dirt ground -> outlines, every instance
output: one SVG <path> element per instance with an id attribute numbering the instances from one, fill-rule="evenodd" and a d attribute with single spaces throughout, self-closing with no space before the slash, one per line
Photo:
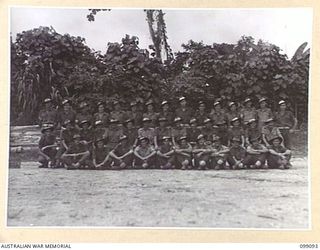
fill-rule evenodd
<path id="1" fill-rule="evenodd" d="M 96 171 L 53 169 L 38 169 L 36 162 L 23 162 L 20 169 L 9 169 L 8 211 L 7 226 L 83 226 L 168 227 L 202 227 L 225 228 L 285 228 L 296 229 L 307 228 L 309 219 L 308 180 L 307 158 L 303 157 L 293 159 L 293 168 L 289 170 L 228 170 L 212 171 L 152 170 Z"/>

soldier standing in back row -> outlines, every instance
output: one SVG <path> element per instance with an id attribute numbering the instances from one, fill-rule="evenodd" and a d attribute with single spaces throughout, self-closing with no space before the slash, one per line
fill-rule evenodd
<path id="1" fill-rule="evenodd" d="M 63 109 L 59 114 L 59 119 L 60 127 L 61 125 L 62 127 L 66 120 L 69 120 L 73 126 L 75 125 L 76 115 L 76 114 L 72 108 L 69 100 L 64 100 L 62 103 Z"/>
<path id="2" fill-rule="evenodd" d="M 174 114 L 169 110 L 169 106 L 168 101 L 164 100 L 161 104 L 161 108 L 160 117 L 164 117 L 167 119 L 167 123 L 170 127 L 172 125 L 174 118 Z"/>
<path id="3" fill-rule="evenodd" d="M 114 101 L 113 106 L 114 106 L 114 110 L 110 113 L 110 119 L 116 120 L 120 123 L 122 124 L 127 118 L 126 119 L 126 114 L 122 109 L 119 101 Z"/>
<path id="4" fill-rule="evenodd" d="M 261 130 L 264 125 L 265 121 L 270 120 L 268 119 L 273 118 L 273 115 L 271 109 L 267 107 L 267 100 L 266 98 L 262 98 L 259 100 L 259 104 L 260 108 L 257 111 L 258 124 L 258 128 Z"/>
<path id="5" fill-rule="evenodd" d="M 246 98 L 244 102 L 244 107 L 241 111 L 241 115 L 240 117 L 242 120 L 244 125 L 245 124 L 250 120 L 253 119 L 257 119 L 257 114 L 256 110 L 252 105 L 252 100 L 250 98 Z"/>
<path id="6" fill-rule="evenodd" d="M 182 124 L 184 125 L 188 124 L 193 115 L 193 110 L 189 107 L 187 107 L 186 97 L 180 97 L 179 99 L 180 107 L 176 110 L 175 115 L 176 117 L 180 117 L 181 119 Z"/>
<path id="7" fill-rule="evenodd" d="M 144 119 L 145 118 L 149 118 L 151 121 L 151 123 L 152 127 L 156 127 L 157 122 L 158 120 L 159 114 L 154 111 L 154 106 L 152 105 L 154 105 L 152 100 L 149 100 L 146 104 L 147 111 L 143 114 Z"/>
<path id="8" fill-rule="evenodd" d="M 106 127 L 108 125 L 109 119 L 109 115 L 106 111 L 105 113 L 105 107 L 103 102 L 99 102 L 97 106 L 98 106 L 98 112 L 94 114 L 94 122 L 98 121 L 98 120 L 102 121 L 103 125 Z"/>
<path id="9" fill-rule="evenodd" d="M 148 138 L 150 144 L 153 145 L 155 144 L 155 131 L 153 127 L 151 127 L 151 119 L 149 118 L 143 118 L 143 127 L 138 129 L 138 137 L 140 138 L 144 137 Z"/>
<path id="10" fill-rule="evenodd" d="M 142 126 L 142 122 L 143 116 L 142 111 L 141 113 L 138 109 L 137 103 L 135 102 L 131 102 L 130 105 L 130 109 L 132 109 L 128 112 L 127 113 L 128 119 L 129 119 L 133 120 L 134 124 L 134 127 L 139 128 Z"/>
<path id="11" fill-rule="evenodd" d="M 57 126 L 58 118 L 58 114 L 56 110 L 53 106 L 52 104 L 52 100 L 49 98 L 44 99 L 45 109 L 41 110 L 39 114 L 39 124 L 41 128 L 43 124 L 47 124 L 49 123 L 54 125 L 55 128 Z"/>
<path id="12" fill-rule="evenodd" d="M 231 120 L 236 117 L 239 117 L 240 116 L 240 112 L 238 110 L 235 102 L 231 102 L 228 104 L 229 110 L 226 115 L 227 116 L 227 120 L 229 127 L 231 124 Z"/>
<path id="13" fill-rule="evenodd" d="M 110 151 L 115 148 L 119 141 L 121 136 L 123 135 L 123 131 L 121 127 L 119 125 L 119 121 L 117 120 L 113 120 L 112 118 L 109 123 L 109 128 L 107 129 L 106 130 L 104 137 L 106 139 L 107 143 L 107 147 Z"/>
<path id="14" fill-rule="evenodd" d="M 205 120 L 209 118 L 209 116 L 206 110 L 206 107 L 204 101 L 199 101 L 199 108 L 194 117 L 196 118 L 199 126 L 202 126 L 204 121 Z"/>
<path id="15" fill-rule="evenodd" d="M 278 126 L 284 141 L 284 146 L 289 149 L 291 149 L 291 136 L 290 136 L 296 128 L 297 124 L 297 119 L 296 119 L 291 111 L 287 110 L 287 106 L 285 101 L 281 100 L 279 103 L 279 110 L 275 115 L 276 122 Z"/>
<path id="16" fill-rule="evenodd" d="M 220 101 L 216 101 L 213 106 L 215 106 L 214 107 L 210 114 L 211 119 L 213 123 L 213 124 L 217 124 L 223 122 L 227 120 L 226 113 L 224 109 L 222 109 L 221 103 Z"/>
<path id="17" fill-rule="evenodd" d="M 91 113 L 89 104 L 86 102 L 82 102 L 80 105 L 80 110 L 76 115 L 76 123 L 78 127 L 76 128 L 80 128 L 79 125 L 81 122 L 85 120 L 89 122 L 89 126 L 92 126 L 93 122 L 93 117 Z"/>

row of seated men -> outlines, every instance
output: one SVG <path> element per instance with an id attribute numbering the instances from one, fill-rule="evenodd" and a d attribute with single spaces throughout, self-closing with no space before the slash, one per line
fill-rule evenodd
<path id="1" fill-rule="evenodd" d="M 224 124 L 215 128 L 210 119 L 205 119 L 204 126 L 198 127 L 195 119 L 190 120 L 190 127 L 183 126 L 181 117 L 175 118 L 173 127 L 167 127 L 167 118 L 159 118 L 159 127 L 153 128 L 151 119 L 143 117 L 143 127 L 137 130 L 133 125 L 133 120 L 127 120 L 122 128 L 117 120 L 111 120 L 107 130 L 101 120 L 95 121 L 94 128 L 90 128 L 90 121 L 84 120 L 77 125 L 81 128 L 77 130 L 70 120 L 66 120 L 62 127 L 60 137 L 60 144 L 57 140 L 54 124 L 48 124 L 42 127 L 42 136 L 39 142 L 39 147 L 41 167 L 59 167 L 63 166 L 69 169 L 112 169 L 135 168 L 165 168 L 189 169 L 260 168 L 290 168 L 291 151 L 285 146 L 283 137 L 278 127 L 274 125 L 273 117 L 266 121 L 263 127 L 259 128 L 257 121 L 253 119 L 248 122 L 245 129 L 241 125 L 240 118 L 236 117 L 231 120 L 231 128 Z"/>

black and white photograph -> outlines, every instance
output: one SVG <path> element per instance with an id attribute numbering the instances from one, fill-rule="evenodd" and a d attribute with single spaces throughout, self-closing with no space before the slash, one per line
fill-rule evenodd
<path id="1" fill-rule="evenodd" d="M 227 229 L 307 230 L 311 228 L 311 209 L 309 150 L 308 146 L 310 70 L 313 13 L 311 8 L 161 8 L 157 9 L 127 8 L 12 7 L 9 20 L 10 42 L 10 130 L 6 222 L 8 227 L 56 227 L 200 229 Z"/>

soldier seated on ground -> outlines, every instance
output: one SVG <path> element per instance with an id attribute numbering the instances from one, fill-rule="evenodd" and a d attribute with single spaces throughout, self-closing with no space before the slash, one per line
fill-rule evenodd
<path id="1" fill-rule="evenodd" d="M 119 143 L 113 150 L 112 149 L 109 155 L 110 155 L 112 169 L 119 169 L 132 168 L 133 160 L 133 145 L 130 144 L 127 136 L 123 134 L 120 138 Z"/>
<path id="2" fill-rule="evenodd" d="M 268 151 L 268 150 L 264 145 L 260 143 L 260 137 L 255 137 L 257 138 L 251 138 L 250 140 L 250 144 L 247 148 L 247 155 L 243 161 L 245 168 L 267 168 L 267 166 L 265 164 Z"/>
<path id="3" fill-rule="evenodd" d="M 271 119 L 266 120 L 263 127 L 262 128 L 262 135 L 263 143 L 267 146 L 272 146 L 269 144 L 269 140 L 274 137 L 277 136 L 282 138 L 282 146 L 283 144 L 283 139 L 279 129 L 278 128 L 275 124 L 273 118 L 269 118 Z"/>
<path id="4" fill-rule="evenodd" d="M 205 136 L 202 134 L 200 134 L 197 138 L 197 144 L 194 146 L 192 151 L 194 156 L 194 163 L 195 167 L 199 170 L 204 170 L 202 169 L 208 170 L 210 167 L 210 156 L 213 151 L 212 147 L 210 145 L 206 145 L 205 142 Z"/>
<path id="5" fill-rule="evenodd" d="M 213 151 L 211 154 L 211 168 L 213 168 L 215 170 L 225 169 L 227 168 L 226 163 L 227 154 L 229 153 L 229 148 L 223 145 L 222 145 L 220 136 L 214 135 L 212 141 L 212 145 Z"/>
<path id="6" fill-rule="evenodd" d="M 282 139 L 281 137 L 277 136 L 273 137 L 275 138 L 270 139 L 269 144 L 272 145 L 268 147 L 269 150 L 269 154 L 267 159 L 269 168 L 290 169 L 292 166 L 290 162 L 291 155 L 291 151 L 283 146 L 281 145 Z"/>
<path id="7" fill-rule="evenodd" d="M 56 141 L 56 137 L 53 133 L 54 128 L 53 125 L 44 125 L 43 123 L 43 126 L 41 130 L 42 134 L 42 135 L 39 141 L 39 157 L 38 161 L 42 164 L 38 167 L 41 168 L 49 168 L 47 167 L 55 168 L 56 166 L 57 146 Z"/>
<path id="8" fill-rule="evenodd" d="M 176 144 L 174 148 L 175 164 L 174 163 L 175 167 L 176 168 L 184 170 L 187 169 L 192 169 L 192 156 L 191 158 L 192 150 L 192 146 L 188 143 L 187 138 L 186 136 L 182 136 L 177 140 L 178 144 Z"/>
<path id="9" fill-rule="evenodd" d="M 162 142 L 157 146 L 159 146 L 159 150 L 157 152 L 157 166 L 161 168 L 162 169 L 169 169 L 174 168 L 174 158 L 173 154 L 174 154 L 173 146 L 171 142 L 171 137 L 169 136 L 163 136 L 161 140 Z"/>
<path id="10" fill-rule="evenodd" d="M 92 154 L 93 166 L 96 167 L 94 168 L 99 170 L 108 169 L 110 166 L 109 155 L 109 151 L 107 147 L 105 146 L 104 142 L 104 138 L 101 137 L 101 138 L 96 139 Z"/>
<path id="11" fill-rule="evenodd" d="M 90 122 L 88 120 L 84 120 L 79 123 L 80 131 L 81 140 L 87 144 L 90 145 L 92 142 L 94 135 L 92 129 L 90 127 Z"/>
<path id="12" fill-rule="evenodd" d="M 246 155 L 246 150 L 245 148 L 241 146 L 241 140 L 239 137 L 235 137 L 231 139 L 231 145 L 228 156 L 227 157 L 227 162 L 232 169 L 240 169 L 244 168 L 244 166 L 243 161 Z"/>
<path id="13" fill-rule="evenodd" d="M 62 161 L 65 165 L 66 169 L 70 170 L 77 169 L 81 169 L 92 168 L 92 164 L 91 163 L 88 159 L 89 159 L 90 153 L 87 147 L 87 145 L 80 141 L 81 138 L 79 134 L 75 134 L 73 137 L 73 141 L 61 158 Z"/>
<path id="14" fill-rule="evenodd" d="M 141 167 L 145 169 L 154 167 L 155 165 L 155 158 L 156 152 L 152 146 L 151 147 L 149 138 L 145 137 L 141 137 L 140 139 L 139 137 L 139 145 L 134 149 L 135 161 L 135 167 L 137 168 L 141 168 Z"/>

